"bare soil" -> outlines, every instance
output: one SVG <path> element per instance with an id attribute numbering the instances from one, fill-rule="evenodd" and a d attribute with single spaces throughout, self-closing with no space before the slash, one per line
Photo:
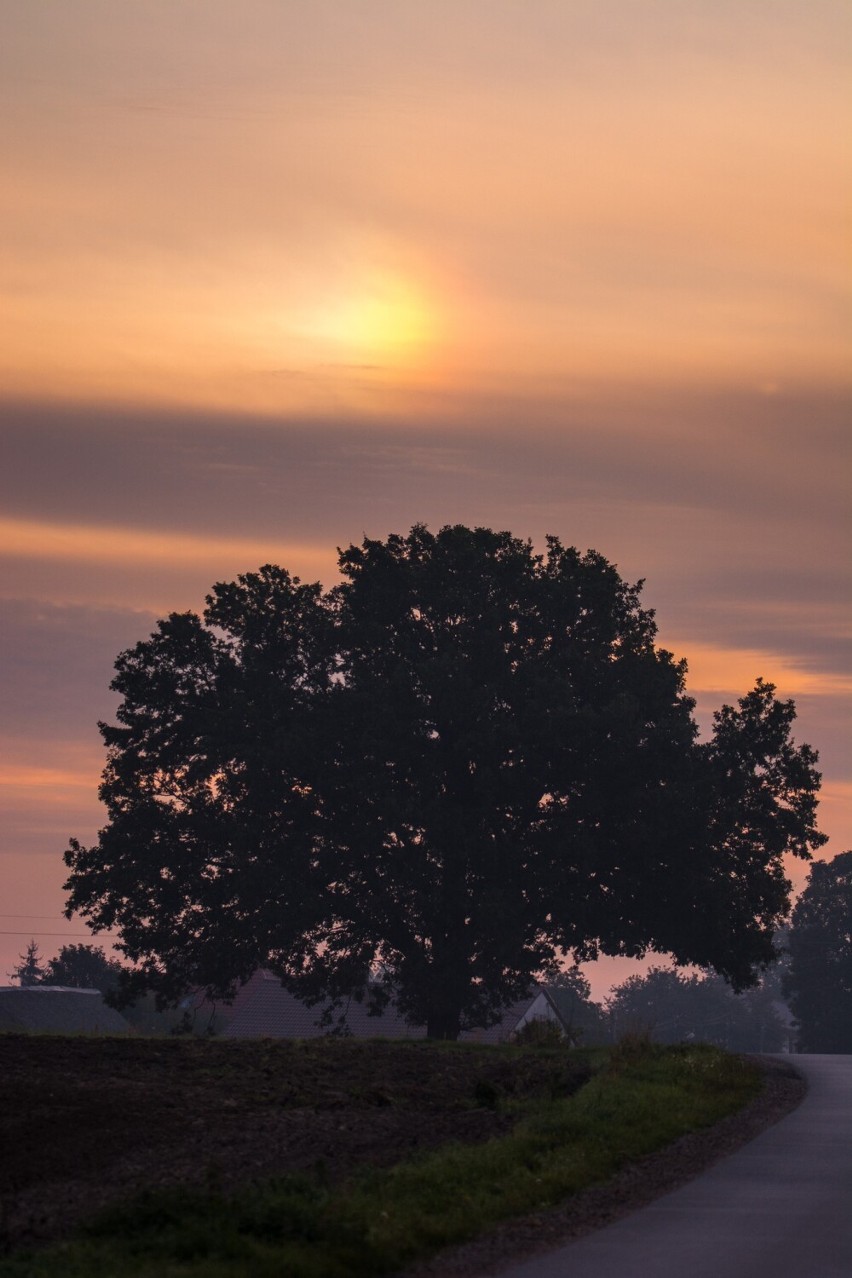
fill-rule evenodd
<path id="1" fill-rule="evenodd" d="M 313 1169 L 335 1183 L 361 1165 L 385 1166 L 448 1141 L 482 1142 L 509 1129 L 512 1121 L 499 1102 L 514 1097 L 566 1095 L 576 1090 L 590 1075 L 581 1058 L 553 1053 L 507 1053 L 497 1050 L 439 1048 L 422 1043 L 335 1039 L 247 1041 L 0 1035 L 0 1251 L 60 1237 L 104 1206 L 147 1188 L 211 1184 L 226 1190 L 269 1176 Z"/>

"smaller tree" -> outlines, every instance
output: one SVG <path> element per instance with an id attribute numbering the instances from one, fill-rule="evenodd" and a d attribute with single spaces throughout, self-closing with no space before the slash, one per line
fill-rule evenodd
<path id="1" fill-rule="evenodd" d="M 645 976 L 632 976 L 616 988 L 606 1002 L 613 1038 L 628 1032 L 646 1032 L 658 1041 L 668 1043 L 690 1040 L 709 1042 L 733 1051 L 778 1051 L 785 1042 L 785 1027 L 776 1007 L 771 985 L 762 984 L 741 994 L 735 994 L 727 982 L 715 974 L 686 976 L 672 968 L 651 968 Z"/>
<path id="2" fill-rule="evenodd" d="M 549 996 L 556 1005 L 563 1024 L 567 1026 L 572 1040 L 586 1044 L 606 1042 L 606 1020 L 602 1007 L 591 999 L 591 985 L 577 965 L 560 970 L 557 975 L 548 977 L 546 984 Z"/>
<path id="3" fill-rule="evenodd" d="M 38 943 L 32 938 L 26 948 L 25 953 L 19 956 L 19 964 L 8 974 L 10 979 L 17 980 L 22 987 L 28 987 L 42 983 L 46 970 L 40 956 Z"/>
<path id="4" fill-rule="evenodd" d="M 98 989 L 103 995 L 116 989 L 125 970 L 119 960 L 108 959 L 102 947 L 85 944 L 64 945 L 56 956 L 49 961 L 42 980 L 43 984 L 76 988 Z"/>
<path id="5" fill-rule="evenodd" d="M 814 862 L 806 886 L 794 910 L 787 943 L 788 965 L 783 978 L 784 990 L 797 1025 L 799 1052 L 852 1053 L 852 851 L 845 851 L 828 862 Z"/>

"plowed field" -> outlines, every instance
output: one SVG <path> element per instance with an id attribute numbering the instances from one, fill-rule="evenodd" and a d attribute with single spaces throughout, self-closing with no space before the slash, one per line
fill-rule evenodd
<path id="1" fill-rule="evenodd" d="M 571 1094 L 589 1077 L 581 1057 L 560 1053 L 343 1039 L 233 1041 L 0 1035 L 0 1246 L 7 1248 L 58 1236 L 111 1201 L 153 1186 L 214 1184 L 226 1190 L 255 1179 L 293 1171 L 312 1170 L 336 1183 L 358 1166 L 392 1164 L 416 1151 L 451 1141 L 480 1142 L 510 1129 L 512 1099 Z"/>

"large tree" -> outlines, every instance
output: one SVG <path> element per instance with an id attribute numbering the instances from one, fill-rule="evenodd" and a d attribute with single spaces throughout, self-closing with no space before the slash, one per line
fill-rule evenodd
<path id="1" fill-rule="evenodd" d="M 135 981 L 173 998 L 191 985 L 222 996 L 260 964 L 271 966 L 293 990 L 309 997 L 391 997 L 433 1036 L 454 1037 L 464 1026 L 486 1023 L 561 958 L 662 951 L 712 968 L 742 986 L 773 956 L 772 933 L 789 906 L 782 854 L 806 856 L 823 841 L 816 828 L 817 756 L 789 738 L 795 710 L 766 683 L 717 715 L 712 740 L 699 743 L 682 662 L 657 646 L 654 616 L 602 555 L 566 548 L 550 537 L 543 556 L 508 533 L 454 526 L 434 534 L 416 525 L 408 535 L 366 541 L 340 552 L 341 584 L 326 593 L 270 566 L 213 589 L 204 615 L 172 614 L 147 641 L 120 655 L 113 687 L 122 696 L 117 725 L 101 725 L 109 756 L 101 792 L 109 818 L 94 847 L 69 846 L 68 910 L 121 933 L 123 950 L 137 966 Z M 366 980 L 379 965 L 386 979 Z"/>
<path id="2" fill-rule="evenodd" d="M 845 851 L 827 862 L 814 862 L 806 886 L 793 911 L 792 922 L 786 941 L 787 963 L 783 983 L 798 1029 L 799 1051 L 827 1053 L 852 1053 L 852 851 Z"/>

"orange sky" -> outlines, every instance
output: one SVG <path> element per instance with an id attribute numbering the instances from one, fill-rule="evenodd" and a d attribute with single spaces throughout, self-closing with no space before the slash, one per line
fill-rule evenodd
<path id="1" fill-rule="evenodd" d="M 36 931 L 61 909 L 61 851 L 70 833 L 89 839 L 97 828 L 98 717 L 112 713 L 108 684 L 116 651 L 145 635 L 165 608 L 198 607 L 211 583 L 274 558 L 307 577 L 332 581 L 336 545 L 426 522 L 478 522 L 600 549 L 631 579 L 645 576 L 665 644 L 688 658 L 702 717 L 764 676 L 798 701 L 801 733 L 822 752 L 828 856 L 852 844 L 850 753 L 848 446 L 850 343 L 850 10 L 844 0 L 704 3 L 700 0 L 485 0 L 376 3 L 204 0 L 136 0 L 43 0 L 4 8 L 0 62 L 3 164 L 0 168 L 0 418 L 5 450 L 0 485 L 0 599 L 8 641 L 0 761 L 5 815 L 0 840 L 0 932 Z M 27 937 L 0 936 L 0 981 Z"/>

